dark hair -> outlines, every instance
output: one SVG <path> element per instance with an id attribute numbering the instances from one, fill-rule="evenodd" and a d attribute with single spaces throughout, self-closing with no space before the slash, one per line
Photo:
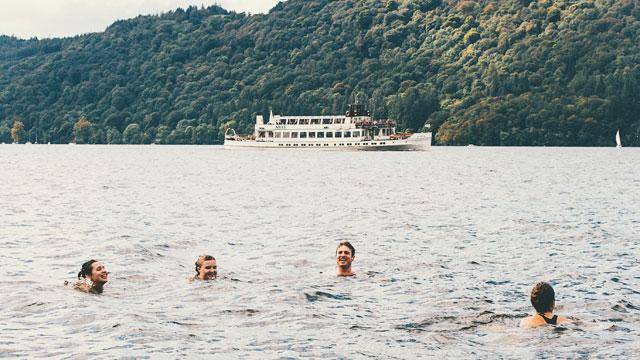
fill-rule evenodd
<path id="1" fill-rule="evenodd" d="M 78 279 L 85 278 L 88 276 L 90 277 L 92 273 L 92 264 L 98 261 L 92 259 L 82 264 L 80 272 L 78 274 Z"/>
<path id="2" fill-rule="evenodd" d="M 336 254 L 337 252 L 337 251 L 341 246 L 345 246 L 349 248 L 351 250 L 351 254 L 353 258 L 355 255 L 355 249 L 352 244 L 348 241 L 341 241 L 338 245 L 336 249 Z"/>
<path id="3" fill-rule="evenodd" d="M 199 275 L 199 271 L 201 266 L 204 261 L 216 260 L 215 257 L 214 257 L 210 255 L 200 255 L 195 263 L 195 271 L 197 275 Z"/>
<path id="4" fill-rule="evenodd" d="M 531 302 L 533 306 L 539 314 L 544 314 L 544 313 L 552 311 L 555 303 L 555 293 L 552 287 L 549 283 L 545 282 L 538 282 L 533 288 L 531 292 Z"/>

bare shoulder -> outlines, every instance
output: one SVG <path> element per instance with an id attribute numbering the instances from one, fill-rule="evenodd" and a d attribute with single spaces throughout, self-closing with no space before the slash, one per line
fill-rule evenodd
<path id="1" fill-rule="evenodd" d="M 527 317 L 521 320 L 520 326 L 524 328 L 535 328 L 546 324 L 545 322 L 540 320 L 540 318 L 533 316 L 527 316 Z"/>
<path id="2" fill-rule="evenodd" d="M 532 318 L 531 316 L 526 316 L 528 317 L 523 318 L 520 323 L 520 327 L 527 328 L 533 327 L 532 322 L 531 324 Z"/>

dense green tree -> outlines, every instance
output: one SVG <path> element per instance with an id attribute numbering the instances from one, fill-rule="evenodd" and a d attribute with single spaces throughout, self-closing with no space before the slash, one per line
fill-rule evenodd
<path id="1" fill-rule="evenodd" d="M 7 123 L 3 122 L 1 123 L 0 124 L 0 143 L 9 143 L 12 141 L 11 134 L 11 130 Z"/>
<path id="2" fill-rule="evenodd" d="M 221 142 L 227 127 L 242 132 L 251 132 L 256 114 L 268 115 L 270 109 L 279 114 L 340 114 L 356 96 L 377 116 L 394 118 L 402 129 L 418 130 L 427 119 L 439 144 L 611 146 L 616 129 L 620 129 L 625 145 L 640 145 L 640 42 L 640 8 L 631 0 L 542 0 L 538 1 L 440 0 L 289 0 L 276 5 L 268 14 L 247 15 L 230 12 L 216 6 L 174 11 L 155 16 L 143 16 L 114 23 L 103 32 L 62 39 L 24 40 L 0 35 L 0 119 L 22 118 L 25 133 L 58 142 L 120 143 L 125 142 L 198 144 Z M 78 135 L 73 127 L 82 115 L 91 119 L 91 132 Z"/>
<path id="3" fill-rule="evenodd" d="M 123 132 L 122 135 L 123 142 L 126 144 L 143 144 L 143 134 L 141 130 L 139 125 L 135 123 L 129 124 Z"/>
<path id="4" fill-rule="evenodd" d="M 123 140 L 122 138 L 122 134 L 119 132 L 117 128 L 109 128 L 106 133 L 106 140 L 107 144 L 122 144 Z"/>

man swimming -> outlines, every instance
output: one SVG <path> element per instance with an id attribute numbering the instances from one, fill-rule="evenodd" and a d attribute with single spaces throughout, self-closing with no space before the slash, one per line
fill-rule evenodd
<path id="1" fill-rule="evenodd" d="M 343 241 L 338 244 L 336 251 L 336 260 L 338 267 L 338 276 L 352 276 L 356 274 L 352 272 L 351 265 L 355 257 L 355 248 L 347 241 Z"/>
<path id="2" fill-rule="evenodd" d="M 538 282 L 533 288 L 531 292 L 531 303 L 536 311 L 535 315 L 527 317 L 522 320 L 520 325 L 523 327 L 536 327 L 546 325 L 555 325 L 570 322 L 565 318 L 557 315 L 553 315 L 553 311 L 555 307 L 555 292 L 549 283 L 545 282 Z"/>
<path id="3" fill-rule="evenodd" d="M 72 288 L 86 293 L 101 294 L 103 291 L 104 286 L 108 281 L 108 276 L 109 274 L 105 266 L 100 262 L 92 259 L 82 264 L 80 272 L 78 274 L 79 281 L 74 284 Z"/>
<path id="4" fill-rule="evenodd" d="M 196 274 L 193 279 L 196 280 L 213 280 L 217 278 L 217 264 L 216 260 L 213 256 L 209 255 L 201 255 L 195 263 L 195 268 Z"/>

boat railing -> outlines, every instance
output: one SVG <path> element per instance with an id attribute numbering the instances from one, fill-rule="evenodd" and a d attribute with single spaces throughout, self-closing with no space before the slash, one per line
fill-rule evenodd
<path id="1" fill-rule="evenodd" d="M 390 137 L 391 140 L 403 140 L 408 138 L 412 136 L 414 134 L 410 132 L 401 132 L 399 133 L 391 134 Z"/>
<path id="2" fill-rule="evenodd" d="M 375 120 L 371 119 L 367 119 L 365 120 L 359 120 L 354 122 L 355 126 L 359 128 L 386 127 L 390 128 L 396 126 L 396 122 L 392 120 L 386 119 Z"/>

